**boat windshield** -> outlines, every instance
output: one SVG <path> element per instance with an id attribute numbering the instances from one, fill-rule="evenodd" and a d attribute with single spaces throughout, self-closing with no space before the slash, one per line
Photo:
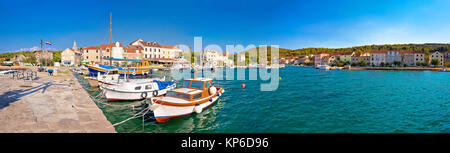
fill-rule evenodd
<path id="1" fill-rule="evenodd" d="M 190 88 L 191 87 L 192 88 L 203 89 L 203 82 L 192 81 L 191 84 Z"/>
<path id="2" fill-rule="evenodd" d="M 189 82 L 191 81 L 184 81 L 183 86 L 184 87 L 189 87 Z"/>

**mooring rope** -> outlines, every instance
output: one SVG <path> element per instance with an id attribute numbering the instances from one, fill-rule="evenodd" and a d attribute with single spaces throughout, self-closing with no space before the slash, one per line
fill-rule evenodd
<path id="1" fill-rule="evenodd" d="M 119 125 L 128 121 L 132 119 L 145 116 L 145 114 L 147 114 L 150 110 L 150 108 L 148 107 L 144 109 L 131 117 L 120 122 L 113 124 L 112 127 Z"/>

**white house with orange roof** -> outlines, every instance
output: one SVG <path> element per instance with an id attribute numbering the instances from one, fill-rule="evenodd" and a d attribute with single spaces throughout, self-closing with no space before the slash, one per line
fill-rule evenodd
<path id="1" fill-rule="evenodd" d="M 163 45 L 156 42 L 147 41 L 143 41 L 141 38 L 130 43 L 129 46 L 133 46 L 137 47 L 138 46 L 142 47 L 143 51 L 143 57 L 144 59 L 155 60 L 174 60 L 178 58 L 179 54 L 182 50 L 175 46 Z"/>
<path id="2" fill-rule="evenodd" d="M 61 52 L 61 61 L 62 65 L 70 66 L 72 65 L 76 65 L 80 64 L 80 63 L 82 59 L 82 53 L 79 51 L 75 41 L 74 44 L 72 48 L 68 48 Z"/>

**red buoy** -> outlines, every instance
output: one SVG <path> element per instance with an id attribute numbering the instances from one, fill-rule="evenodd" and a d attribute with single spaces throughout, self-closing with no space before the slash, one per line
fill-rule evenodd
<path id="1" fill-rule="evenodd" d="M 244 88 L 245 88 L 245 84 L 241 84 L 241 87 Z"/>

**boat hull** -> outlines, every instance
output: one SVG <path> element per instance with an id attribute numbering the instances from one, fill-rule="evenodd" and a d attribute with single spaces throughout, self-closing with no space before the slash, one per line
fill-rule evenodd
<path id="1" fill-rule="evenodd" d="M 218 94 L 217 96 L 213 97 L 211 101 L 206 102 L 197 106 L 176 106 L 164 105 L 160 105 L 157 109 L 152 112 L 154 112 L 154 116 L 156 120 L 158 123 L 162 123 L 167 121 L 171 119 L 186 116 L 195 113 L 194 108 L 195 107 L 199 107 L 203 110 L 207 109 L 208 108 L 217 101 L 220 97 Z"/>
<path id="2" fill-rule="evenodd" d="M 151 76 L 151 75 L 148 70 L 144 70 L 140 69 L 142 70 L 128 71 L 124 71 L 118 70 L 118 75 L 119 73 L 120 77 L 124 77 L 125 75 L 126 74 L 130 76 L 136 77 L 140 77 Z M 96 67 L 90 66 L 88 67 L 89 75 L 89 76 L 93 76 L 95 77 L 99 74 L 104 75 L 105 73 L 106 75 L 109 70 L 110 72 L 110 69 L 105 69 L 100 67 Z"/>
<path id="3" fill-rule="evenodd" d="M 148 99 L 154 96 L 153 95 L 154 90 L 150 91 L 134 92 L 126 92 L 122 91 L 112 90 L 106 87 L 106 89 L 104 86 L 103 90 L 105 90 L 105 96 L 107 99 L 107 101 L 131 101 L 147 99 Z M 160 90 L 158 90 L 158 94 L 157 96 L 163 95 L 167 93 L 167 91 L 173 89 L 173 87 L 168 87 L 168 88 Z M 147 97 L 146 98 L 142 98 L 141 96 L 143 93 L 147 93 Z"/>

